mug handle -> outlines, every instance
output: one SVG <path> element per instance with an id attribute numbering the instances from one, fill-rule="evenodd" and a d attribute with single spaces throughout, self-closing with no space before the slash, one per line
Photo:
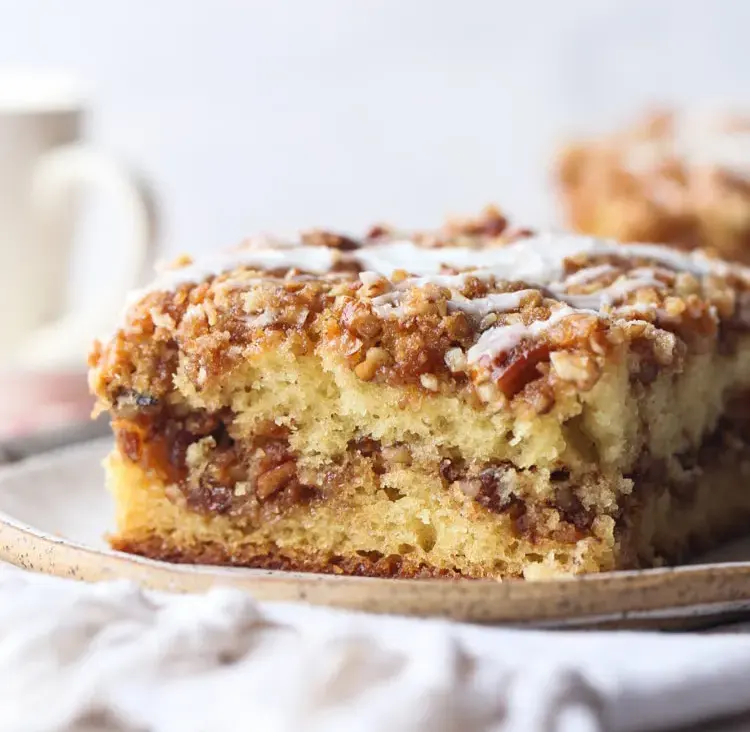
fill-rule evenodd
<path id="1" fill-rule="evenodd" d="M 43 227 L 52 225 L 69 201 L 69 193 L 78 185 L 89 186 L 103 191 L 115 199 L 124 213 L 125 226 L 124 247 L 120 253 L 120 261 L 110 271 L 106 299 L 95 307 L 82 308 L 63 315 L 58 319 L 37 329 L 21 347 L 17 355 L 22 366 L 46 368 L 55 365 L 69 367 L 82 366 L 90 342 L 112 327 L 129 291 L 140 284 L 155 262 L 158 223 L 155 198 L 147 184 L 134 173 L 106 154 L 85 145 L 74 145 L 58 147 L 43 156 L 34 169 L 31 185 L 31 202 L 36 222 Z"/>

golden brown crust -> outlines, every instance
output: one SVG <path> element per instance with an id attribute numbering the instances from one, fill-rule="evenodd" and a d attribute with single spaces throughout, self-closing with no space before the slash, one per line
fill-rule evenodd
<path id="1" fill-rule="evenodd" d="M 295 556 L 272 548 L 262 554 L 252 547 L 231 550 L 217 542 L 211 542 L 178 546 L 157 535 L 146 539 L 133 540 L 126 537 L 111 537 L 109 541 L 114 550 L 168 563 L 252 568 L 257 569 L 397 579 L 522 579 L 521 575 L 504 574 L 500 577 L 488 567 L 485 574 L 476 571 L 469 575 L 464 575 L 460 572 L 413 562 L 407 557 L 395 555 L 380 558 L 377 553 L 354 557 L 318 554 L 308 549 Z M 676 565 L 697 557 L 702 553 L 744 535 L 750 516 L 750 506 L 727 513 L 721 521 L 696 527 L 683 535 L 661 540 L 661 545 L 650 545 L 648 553 L 638 554 L 638 530 L 633 530 L 627 541 L 621 544 L 622 554 L 617 569 L 624 570 Z M 638 511 L 631 516 L 634 524 L 643 518 Z"/>
<path id="2" fill-rule="evenodd" d="M 385 557 L 372 552 L 355 557 L 329 556 L 309 550 L 296 556 L 270 547 L 263 554 L 253 547 L 245 547 L 229 552 L 225 546 L 215 542 L 210 542 L 184 546 L 177 546 L 159 537 L 140 540 L 113 537 L 110 541 L 112 549 L 157 560 L 180 564 L 199 564 L 241 567 L 270 570 L 278 570 L 400 579 L 458 579 L 463 577 L 460 573 L 413 562 L 407 557 L 392 555 Z"/>

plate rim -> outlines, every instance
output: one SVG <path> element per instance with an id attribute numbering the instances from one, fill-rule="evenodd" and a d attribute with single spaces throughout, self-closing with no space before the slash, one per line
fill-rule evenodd
<path id="1" fill-rule="evenodd" d="M 45 531 L 0 510 L 0 560 L 28 569 L 54 575 L 92 581 L 128 578 L 153 589 L 198 593 L 218 584 L 248 590 L 260 601 L 297 601 L 375 612 L 444 617 L 470 621 L 553 625 L 588 624 L 601 621 L 668 616 L 710 616 L 750 609 L 750 561 L 715 562 L 593 574 L 541 580 L 441 579 L 390 579 L 207 565 L 172 564 L 87 544 Z M 0 468 L 0 488 L 6 477 L 55 462 L 62 455 L 71 460 L 92 449 L 96 439 L 75 446 L 53 450 Z"/>

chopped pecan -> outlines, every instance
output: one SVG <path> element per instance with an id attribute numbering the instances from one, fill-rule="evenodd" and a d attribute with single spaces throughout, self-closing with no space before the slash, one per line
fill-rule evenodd
<path id="1" fill-rule="evenodd" d="M 301 237 L 303 243 L 309 246 L 318 246 L 332 248 L 342 251 L 352 251 L 360 248 L 360 243 L 353 239 L 340 234 L 323 230 L 311 230 L 313 231 L 304 232 Z"/>
<path id="2" fill-rule="evenodd" d="M 550 359 L 555 371 L 559 377 L 565 381 L 575 382 L 580 389 L 590 389 L 598 379 L 599 371 L 595 358 L 588 354 L 565 351 L 555 351 L 550 354 Z"/>
<path id="3" fill-rule="evenodd" d="M 341 318 L 341 322 L 344 327 L 361 337 L 367 339 L 374 339 L 379 335 L 382 329 L 382 324 L 380 319 L 364 304 L 351 302 L 344 307 Z"/>
<path id="4" fill-rule="evenodd" d="M 506 362 L 497 366 L 493 372 L 493 379 L 506 397 L 510 399 L 523 389 L 529 382 L 538 377 L 537 364 L 549 358 L 550 349 L 548 344 L 532 344 L 514 351 Z"/>
<path id="5" fill-rule="evenodd" d="M 355 366 L 354 370 L 357 377 L 365 381 L 369 381 L 373 379 L 378 369 L 382 366 L 391 363 L 392 359 L 389 353 L 385 349 L 378 347 L 373 347 L 368 350 L 365 356 L 365 360 Z"/>
<path id="6" fill-rule="evenodd" d="M 255 492 L 258 499 L 262 501 L 267 499 L 290 483 L 296 476 L 296 466 L 293 461 L 289 461 L 263 473 L 256 478 L 256 483 Z"/>

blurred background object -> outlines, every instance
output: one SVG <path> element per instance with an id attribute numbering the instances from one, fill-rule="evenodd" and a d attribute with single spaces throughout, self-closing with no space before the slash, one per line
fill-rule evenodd
<path id="1" fill-rule="evenodd" d="M 57 74 L 0 70 L 0 312 L 0 383 L 4 392 L 0 405 L 2 434 L 32 429 L 38 424 L 49 425 L 84 418 L 92 403 L 86 392 L 85 355 L 94 334 L 113 328 L 127 293 L 141 282 L 146 267 L 153 264 L 155 243 L 154 206 L 148 190 L 110 157 L 81 141 L 84 103 L 74 81 Z M 78 188 L 85 185 L 110 195 L 121 209 L 117 227 L 113 227 L 108 239 L 120 250 L 110 253 L 109 267 L 98 275 L 107 282 L 107 293 L 94 306 L 71 306 L 68 295 Z"/>
<path id="2" fill-rule="evenodd" d="M 169 254 L 228 246 L 252 231 L 322 225 L 358 230 L 382 218 L 407 226 L 430 226 L 450 212 L 471 213 L 493 199 L 519 224 L 552 224 L 558 215 L 549 170 L 560 144 L 573 136 L 614 131 L 654 104 L 674 107 L 740 108 L 748 96 L 750 4 L 740 0 L 587 0 L 503 2 L 476 0 L 465 6 L 448 0 L 287 0 L 281 4 L 257 0 L 134 0 L 130 2 L 0 0 L 0 64 L 60 67 L 82 78 L 94 92 L 91 137 L 148 167 L 165 205 L 165 244 Z M 83 230 L 100 244 L 110 225 L 99 210 L 92 210 Z"/>
<path id="3" fill-rule="evenodd" d="M 750 263 L 750 119 L 722 114 L 706 115 L 666 113 L 647 114 L 638 124 L 610 134 L 573 143 L 563 150 L 559 165 L 559 181 L 567 211 L 567 222 L 576 230 L 598 236 L 613 237 L 621 241 L 668 243 L 683 248 L 701 247 L 727 259 Z"/>
<path id="4" fill-rule="evenodd" d="M 127 4 L 96 1 L 0 0 L 0 67 L 57 69 L 85 83 L 92 113 L 85 130 L 88 139 L 147 169 L 162 203 L 164 257 L 230 246 L 251 232 L 323 225 L 359 232 L 377 219 L 405 226 L 428 226 L 443 220 L 445 213 L 470 213 L 495 200 L 517 224 L 544 227 L 562 222 L 552 168 L 563 142 L 625 128 L 642 110 L 653 108 L 743 110 L 748 96 L 750 4 L 742 0 L 588 0 L 456 3 L 449 0 L 287 0 L 281 4 L 257 0 L 133 0 Z M 66 307 L 107 310 L 126 236 L 112 197 L 93 191 L 86 196 L 76 228 Z M 19 256 L 3 242 L 2 257 Z"/>

